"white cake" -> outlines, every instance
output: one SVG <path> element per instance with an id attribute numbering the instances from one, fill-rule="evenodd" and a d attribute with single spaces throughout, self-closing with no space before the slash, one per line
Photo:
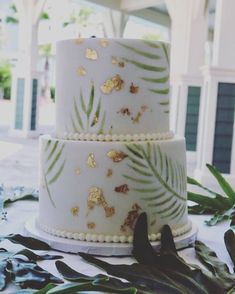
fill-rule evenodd
<path id="1" fill-rule="evenodd" d="M 97 242 L 131 242 L 135 223 L 140 213 L 146 211 L 148 218 L 150 240 L 157 240 L 160 236 L 159 231 L 164 224 L 170 224 L 174 235 L 180 235 L 189 230 L 192 224 L 188 221 L 186 187 L 186 163 L 185 140 L 174 136 L 169 129 L 169 68 L 168 45 L 160 42 L 150 42 L 139 40 L 90 38 L 86 39 L 60 41 L 57 46 L 56 116 L 56 137 L 42 136 L 40 142 L 40 208 L 38 224 L 42 229 L 51 234 L 63 237 Z"/>

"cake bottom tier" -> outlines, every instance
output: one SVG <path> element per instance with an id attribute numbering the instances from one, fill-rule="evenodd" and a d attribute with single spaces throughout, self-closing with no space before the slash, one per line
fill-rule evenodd
<path id="1" fill-rule="evenodd" d="M 143 212 L 147 212 L 149 237 L 153 241 L 159 239 L 161 227 L 165 224 L 169 224 L 175 236 L 183 234 L 191 228 L 187 212 L 186 179 L 186 163 L 185 140 L 177 137 L 171 140 L 124 142 L 67 141 L 43 135 L 40 139 L 40 188 L 38 225 L 48 233 L 63 237 L 96 242 L 131 242 L 135 223 L 139 215 Z"/>

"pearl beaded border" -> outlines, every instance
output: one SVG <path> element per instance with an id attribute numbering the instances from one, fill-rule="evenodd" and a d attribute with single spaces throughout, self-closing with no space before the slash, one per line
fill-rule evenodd
<path id="1" fill-rule="evenodd" d="M 73 232 L 57 229 L 52 228 L 46 225 L 41 223 L 37 220 L 37 225 L 44 231 L 49 234 L 54 235 L 58 237 L 60 237 L 82 241 L 94 242 L 105 243 L 103 242 L 110 243 L 132 243 L 133 241 L 133 236 L 131 235 L 127 236 L 123 235 L 120 236 L 116 235 L 92 234 L 93 233 L 83 233 Z M 192 224 L 190 220 L 186 224 L 181 227 L 177 229 L 173 229 L 172 231 L 173 237 L 176 237 L 182 235 L 186 233 L 192 229 Z M 150 234 L 149 236 L 149 240 L 152 241 L 156 241 L 160 240 L 161 234 L 162 233 L 158 233 L 156 234 Z"/>
<path id="2" fill-rule="evenodd" d="M 165 140 L 173 138 L 174 134 L 172 131 L 168 131 L 170 132 L 160 133 L 151 133 L 143 134 L 145 133 L 139 134 L 112 134 L 114 135 L 106 134 L 102 134 L 80 133 L 69 133 L 57 134 L 57 138 L 60 139 L 70 140 L 83 141 L 135 141 L 140 141 L 161 140 Z"/>

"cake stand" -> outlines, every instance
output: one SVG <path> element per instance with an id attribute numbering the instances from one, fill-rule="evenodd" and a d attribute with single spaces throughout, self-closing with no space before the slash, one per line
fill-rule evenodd
<path id="1" fill-rule="evenodd" d="M 25 232 L 27 236 L 33 237 L 45 242 L 49 244 L 52 249 L 68 253 L 75 253 L 82 252 L 94 255 L 103 256 L 128 256 L 132 255 L 132 251 L 133 245 L 130 243 L 102 243 L 96 242 L 80 241 L 72 239 L 68 239 L 51 235 L 41 230 L 37 224 L 36 217 L 25 223 Z M 194 244 L 195 242 L 198 230 L 196 226 L 193 223 L 190 231 L 180 236 L 173 238 L 177 249 L 182 249 Z M 160 248 L 160 241 L 154 241 L 156 242 L 151 242 L 152 246 L 156 249 Z"/>

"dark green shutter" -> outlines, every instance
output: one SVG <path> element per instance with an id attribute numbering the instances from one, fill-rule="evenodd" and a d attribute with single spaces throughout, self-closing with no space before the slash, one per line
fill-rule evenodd
<path id="1" fill-rule="evenodd" d="M 15 129 L 19 129 L 19 130 L 23 128 L 23 117 L 24 99 L 24 92 L 25 82 L 23 78 L 19 78 L 17 79 L 16 96 L 16 102 L 15 119 Z"/>
<path id="2" fill-rule="evenodd" d="M 217 107 L 216 114 L 215 133 L 214 138 L 213 161 L 213 165 L 217 167 L 220 172 L 225 173 L 230 173 L 231 157 L 232 146 L 233 134 L 234 116 L 235 98 L 235 84 L 227 83 L 219 83 L 218 88 Z"/>
<path id="3" fill-rule="evenodd" d="M 188 89 L 187 105 L 186 122 L 185 129 L 186 147 L 187 151 L 196 151 L 197 140 L 198 122 L 199 111 L 200 97 L 201 87 L 191 86 Z"/>
<path id="4" fill-rule="evenodd" d="M 35 130 L 36 128 L 36 124 L 37 108 L 37 87 L 38 83 L 37 79 L 33 79 L 32 84 L 32 96 L 31 113 L 31 121 L 30 128 L 31 130 Z"/>

